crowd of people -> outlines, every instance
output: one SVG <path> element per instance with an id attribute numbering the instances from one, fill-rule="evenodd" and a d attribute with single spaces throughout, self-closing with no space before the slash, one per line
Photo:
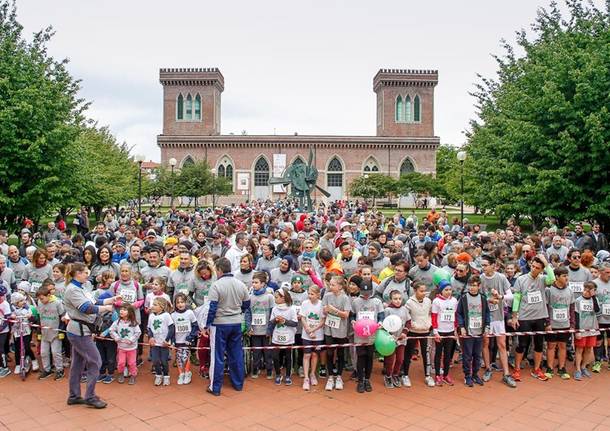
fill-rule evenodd
<path id="1" fill-rule="evenodd" d="M 107 405 L 95 395 L 95 382 L 135 384 L 138 368 L 151 361 L 154 386 L 170 385 L 172 362 L 177 369 L 177 385 L 191 384 L 194 374 L 210 380 L 208 392 L 219 396 L 226 371 L 235 390 L 243 390 L 244 378 L 267 378 L 277 385 L 292 385 L 295 376 L 306 392 L 324 378 L 325 391 L 342 390 L 352 378 L 359 393 L 372 391 L 371 377 L 376 359 L 382 361 L 383 385 L 387 388 L 411 387 L 410 367 L 419 362 L 424 367 L 424 386 L 454 385 L 455 365 L 460 364 L 465 385 L 485 385 L 497 372 L 506 386 L 515 388 L 529 366 L 531 377 L 543 381 L 554 378 L 582 380 L 602 371 L 603 362 L 608 362 L 606 330 L 610 328 L 610 254 L 607 240 L 597 224 L 559 228 L 552 221 L 540 231 L 527 234 L 510 221 L 504 229 L 488 230 L 433 209 L 420 219 L 415 213 L 386 215 L 361 203 L 339 202 L 303 214 L 289 201 L 269 201 L 195 210 L 171 210 L 165 214 L 153 207 L 139 216 L 132 209 L 107 210 L 100 221 L 90 227 L 87 212 L 83 208 L 69 226 L 60 218 L 35 234 L 27 227 L 20 231 L 19 245 L 7 245 L 7 231 L 0 231 L 0 378 L 20 371 L 22 350 L 40 379 L 63 379 L 65 368 L 71 368 L 69 404 L 88 404 L 99 409 Z M 381 325 L 388 316 L 401 324 L 391 334 L 396 346 L 388 356 L 375 353 L 376 332 L 363 334 L 354 330 L 357 322 L 369 319 Z M 87 393 L 81 398 L 80 381 L 87 381 Z"/>

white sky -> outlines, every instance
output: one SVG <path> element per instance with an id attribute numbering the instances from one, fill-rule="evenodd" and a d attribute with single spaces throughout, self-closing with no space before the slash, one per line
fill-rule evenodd
<path id="1" fill-rule="evenodd" d="M 215 1 L 105 0 L 96 2 L 79 0 L 18 0 L 18 19 L 25 26 L 25 36 L 50 24 L 57 31 L 48 49 L 55 58 L 69 58 L 71 73 L 82 80 L 82 96 L 93 103 L 88 115 L 103 125 L 108 125 L 120 140 L 135 146 L 133 151 L 158 161 L 160 156 L 155 137 L 161 132 L 162 88 L 158 81 L 159 67 L 219 67 L 225 78 L 225 90 L 222 96 L 222 133 L 274 134 L 322 134 L 375 135 L 375 96 L 372 90 L 372 79 L 379 68 L 418 68 L 439 70 L 439 84 L 436 88 L 435 134 L 445 143 L 458 145 L 464 142 L 463 132 L 474 115 L 473 98 L 467 94 L 473 90 L 477 72 L 489 77 L 495 73 L 496 65 L 490 54 L 500 52 L 500 38 L 514 41 L 514 31 L 528 26 L 535 19 L 537 7 L 549 4 L 542 0 L 396 1 L 332 1 Z"/>

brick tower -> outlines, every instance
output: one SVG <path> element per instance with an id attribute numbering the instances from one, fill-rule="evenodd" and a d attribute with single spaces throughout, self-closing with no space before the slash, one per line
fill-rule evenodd
<path id="1" fill-rule="evenodd" d="M 373 88 L 377 96 L 377 136 L 387 136 L 434 137 L 434 89 L 438 82 L 438 71 L 434 70 L 388 69 L 380 69 L 374 78 Z"/>
<path id="2" fill-rule="evenodd" d="M 218 68 L 170 68 L 168 69 L 160 69 L 160 82 L 163 87 L 163 135 L 202 135 L 207 136 L 220 134 L 221 106 L 221 94 L 224 89 L 224 79 Z"/>

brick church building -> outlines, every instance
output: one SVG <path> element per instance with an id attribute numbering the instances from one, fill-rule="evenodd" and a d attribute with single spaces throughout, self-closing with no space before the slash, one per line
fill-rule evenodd
<path id="1" fill-rule="evenodd" d="M 296 161 L 307 163 L 310 147 L 314 153 L 314 163 L 319 172 L 318 184 L 331 193 L 331 200 L 348 198 L 348 187 L 352 180 L 359 176 L 377 172 L 397 177 L 402 173 L 413 171 L 435 173 L 436 151 L 441 139 L 434 134 L 434 89 L 438 81 L 438 71 L 432 70 L 380 69 L 373 79 L 373 90 L 377 95 L 376 136 L 294 135 L 221 135 L 221 96 L 224 89 L 224 78 L 218 68 L 171 68 L 160 70 L 160 82 L 163 87 L 163 132 L 157 138 L 163 164 L 167 166 L 170 157 L 177 160 L 177 169 L 196 160 L 206 159 L 216 175 L 227 177 L 232 181 L 234 194 L 231 201 L 285 197 L 286 190 L 281 186 L 268 186 L 269 176 L 280 176 L 286 166 Z M 324 198 L 318 192 L 316 198 Z"/>

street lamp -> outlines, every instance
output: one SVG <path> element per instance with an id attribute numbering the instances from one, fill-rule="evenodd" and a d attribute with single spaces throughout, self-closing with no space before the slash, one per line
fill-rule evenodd
<path id="1" fill-rule="evenodd" d="M 138 169 L 139 167 L 138 174 L 138 216 L 139 218 L 142 212 L 141 210 L 142 192 L 142 164 L 144 160 L 144 156 L 139 154 L 135 156 L 135 160 L 138 164 Z"/>
<path id="2" fill-rule="evenodd" d="M 459 151 L 457 154 L 457 158 L 460 163 L 461 169 L 461 193 L 460 210 L 461 214 L 460 223 L 463 228 L 464 210 L 464 177 L 463 172 L 464 162 L 467 156 L 467 155 L 466 151 Z"/>
<path id="3" fill-rule="evenodd" d="M 171 189 L 170 194 L 171 192 L 170 199 L 170 209 L 173 209 L 174 193 L 174 169 L 178 161 L 174 158 L 170 158 L 168 162 L 171 168 Z"/>

